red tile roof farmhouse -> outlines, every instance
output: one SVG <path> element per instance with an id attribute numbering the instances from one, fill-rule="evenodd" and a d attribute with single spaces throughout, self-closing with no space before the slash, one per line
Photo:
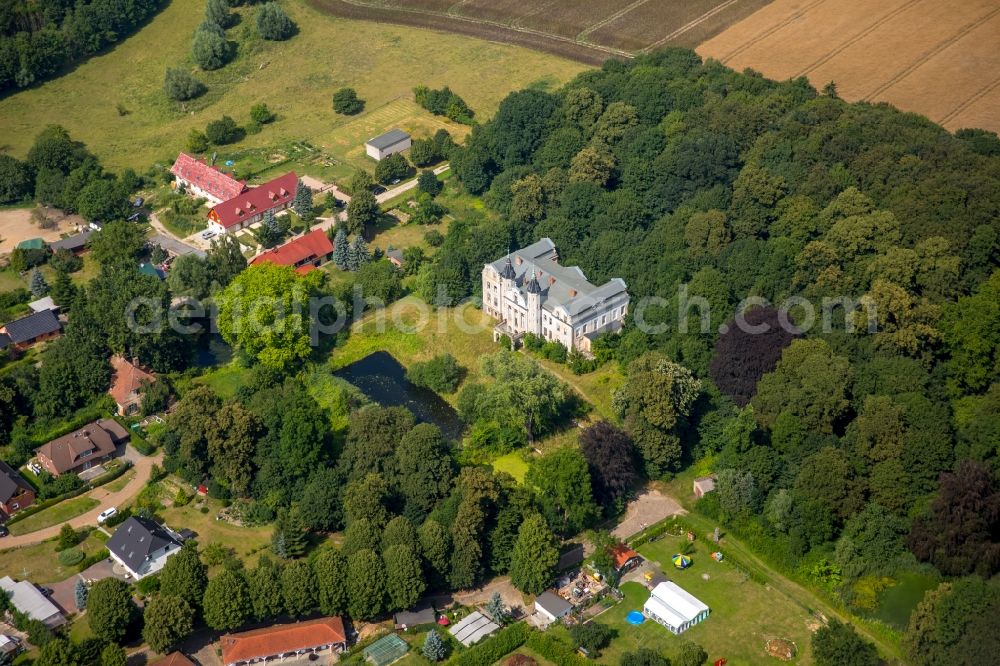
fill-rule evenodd
<path id="1" fill-rule="evenodd" d="M 346 634 L 342 619 L 338 617 L 326 617 L 313 620 L 275 626 L 234 634 L 223 635 L 220 639 L 223 664 L 228 665 L 256 660 L 268 657 L 277 657 L 303 650 L 331 646 L 346 647 Z"/>
<path id="2" fill-rule="evenodd" d="M 209 219 L 225 229 L 249 225 L 261 219 L 268 210 L 280 211 L 291 205 L 295 195 L 298 179 L 295 172 L 290 172 L 246 191 L 215 206 L 209 213 Z"/>
<path id="3" fill-rule="evenodd" d="M 251 265 L 267 262 L 287 266 L 296 267 L 299 272 L 308 272 L 317 262 L 322 263 L 334 252 L 334 246 L 323 230 L 316 229 L 275 248 L 262 253 L 250 261 Z"/>
<path id="4" fill-rule="evenodd" d="M 189 184 L 196 190 L 200 191 L 219 201 L 223 201 L 233 198 L 246 189 L 245 183 L 185 153 L 180 153 L 170 171 L 179 180 Z"/>

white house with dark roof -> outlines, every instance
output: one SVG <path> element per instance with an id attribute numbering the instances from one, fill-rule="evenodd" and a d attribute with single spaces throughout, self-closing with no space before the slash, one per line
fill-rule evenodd
<path id="1" fill-rule="evenodd" d="M 111 558 L 125 569 L 132 578 L 138 580 L 161 570 L 168 559 L 180 550 L 184 540 L 181 536 L 168 528 L 146 518 L 133 516 L 123 522 L 108 541 L 107 546 Z"/>
<path id="2" fill-rule="evenodd" d="M 494 328 L 494 340 L 506 335 L 516 342 L 526 333 L 532 333 L 546 340 L 559 342 L 567 348 L 590 354 L 592 340 L 606 332 L 619 330 L 627 313 L 630 299 L 625 282 L 619 278 L 614 278 L 599 286 L 589 282 L 580 267 L 559 265 L 557 249 L 551 239 L 544 238 L 535 243 L 484 266 L 482 273 L 483 308 L 486 313 L 501 322 Z"/>
<path id="3" fill-rule="evenodd" d="M 407 149 L 411 146 L 411 138 L 409 134 L 397 128 L 370 139 L 365 144 L 366 154 L 377 161 L 379 161 L 392 154 L 400 152 Z"/>

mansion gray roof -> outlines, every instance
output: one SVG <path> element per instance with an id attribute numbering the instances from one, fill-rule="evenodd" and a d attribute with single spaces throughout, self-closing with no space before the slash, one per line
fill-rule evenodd
<path id="1" fill-rule="evenodd" d="M 383 150 L 410 138 L 410 135 L 399 129 L 393 129 L 383 134 L 368 140 L 366 144 L 374 147 L 380 150 Z"/>
<path id="2" fill-rule="evenodd" d="M 529 293 L 540 293 L 542 297 L 542 308 L 551 311 L 562 306 L 572 317 L 626 292 L 627 286 L 622 278 L 614 278 L 599 287 L 590 282 L 578 266 L 563 266 L 558 263 L 558 254 L 552 240 L 546 237 L 489 264 L 503 277 L 509 279 L 512 271 L 515 284 Z"/>

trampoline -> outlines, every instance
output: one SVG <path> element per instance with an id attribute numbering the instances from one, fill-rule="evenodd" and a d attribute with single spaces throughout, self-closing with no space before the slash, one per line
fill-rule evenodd
<path id="1" fill-rule="evenodd" d="M 643 613 L 638 611 L 632 611 L 627 614 L 626 618 L 626 622 L 632 625 L 638 625 L 642 624 L 645 620 Z"/>

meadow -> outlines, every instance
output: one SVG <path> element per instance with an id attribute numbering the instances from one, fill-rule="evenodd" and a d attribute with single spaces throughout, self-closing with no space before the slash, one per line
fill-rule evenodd
<path id="1" fill-rule="evenodd" d="M 215 72 L 196 72 L 188 56 L 192 31 L 203 19 L 204 0 L 171 0 L 170 5 L 135 35 L 106 52 L 79 65 L 60 78 L 0 99 L 0 149 L 23 158 L 36 134 L 48 124 L 62 124 L 112 169 L 130 167 L 143 171 L 155 162 L 169 163 L 185 145 L 188 132 L 226 114 L 245 124 L 251 105 L 264 101 L 277 115 L 276 121 L 224 150 L 225 154 L 304 142 L 315 149 L 302 158 L 332 176 L 353 172 L 364 139 L 397 125 L 422 136 L 444 126 L 459 136 L 467 129 L 431 116 L 412 103 L 412 88 L 417 85 L 449 86 L 461 95 L 482 119 L 490 116 L 506 93 L 530 85 L 557 87 L 585 68 L 581 64 L 523 48 L 405 27 L 342 20 L 329 17 L 296 0 L 282 3 L 301 31 L 288 42 L 266 42 L 251 36 L 252 9 L 242 9 L 241 23 L 228 32 L 229 39 L 240 43 L 237 59 Z M 181 104 L 169 101 L 162 90 L 166 67 L 188 68 L 210 88 L 203 97 Z M 367 106 L 360 116 L 337 116 L 331 106 L 331 93 L 343 86 L 354 87 Z M 288 157 L 279 152 L 269 157 L 277 162 Z"/>

